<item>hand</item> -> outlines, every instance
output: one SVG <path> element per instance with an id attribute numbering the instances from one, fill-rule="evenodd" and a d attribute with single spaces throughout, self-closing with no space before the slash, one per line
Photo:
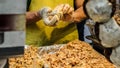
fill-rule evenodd
<path id="1" fill-rule="evenodd" d="M 64 14 L 63 13 L 63 17 L 62 20 L 65 21 L 72 22 L 73 20 L 73 19 L 72 15 L 74 11 L 73 7 L 72 7 L 68 4 L 66 4 L 64 5 L 62 10 Z"/>
<path id="2" fill-rule="evenodd" d="M 52 13 L 52 9 L 48 7 L 45 7 L 41 8 L 39 12 L 38 12 L 41 17 L 43 18 L 48 17 L 48 15 L 51 11 Z"/>
<path id="3" fill-rule="evenodd" d="M 59 14 L 59 13 L 62 14 L 58 16 L 60 16 L 60 20 L 67 21 L 71 21 L 72 17 L 72 13 L 74 12 L 73 6 L 72 8 L 69 4 L 63 4 L 59 5 L 52 11 L 55 12 Z"/>
<path id="4" fill-rule="evenodd" d="M 54 12 L 58 13 L 61 12 L 64 14 L 68 14 L 73 12 L 74 11 L 73 7 L 72 7 L 68 4 L 61 4 L 57 6 L 56 6 L 53 11 Z"/>
<path id="5" fill-rule="evenodd" d="M 61 8 L 62 8 L 63 15 L 64 14 L 70 14 L 74 12 L 74 8 L 72 7 L 68 4 L 63 4 Z"/>
<path id="6" fill-rule="evenodd" d="M 51 26 L 55 25 L 58 20 L 56 15 L 52 16 L 48 15 L 52 12 L 51 8 L 47 7 L 42 8 L 39 12 L 39 13 L 43 20 L 45 25 Z"/>

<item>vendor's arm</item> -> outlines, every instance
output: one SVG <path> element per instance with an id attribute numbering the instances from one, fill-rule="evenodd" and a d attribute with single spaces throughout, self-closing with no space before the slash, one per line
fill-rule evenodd
<path id="1" fill-rule="evenodd" d="M 74 11 L 73 15 L 74 21 L 79 22 L 84 19 L 86 18 L 86 14 L 84 12 L 83 6 L 84 0 L 75 0 L 75 5 L 77 9 Z"/>
<path id="2" fill-rule="evenodd" d="M 26 12 L 26 20 L 27 24 L 33 23 L 34 21 L 34 23 L 40 20 L 41 20 L 41 18 L 40 14 L 36 11 L 37 12 L 33 11 L 35 12 Z"/>
<path id="3" fill-rule="evenodd" d="M 65 21 L 72 21 L 79 22 L 86 18 L 86 14 L 84 13 L 83 4 L 84 0 L 75 0 L 75 5 L 77 9 L 71 14 L 65 15 L 63 19 Z"/>
<path id="4" fill-rule="evenodd" d="M 79 22 L 84 19 L 86 18 L 86 16 L 83 9 L 83 6 L 80 7 L 76 10 L 75 11 L 72 15 L 73 19 L 75 22 Z"/>

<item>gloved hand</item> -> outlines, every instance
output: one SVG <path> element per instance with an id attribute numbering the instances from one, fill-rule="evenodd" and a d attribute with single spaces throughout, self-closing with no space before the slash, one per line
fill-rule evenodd
<path id="1" fill-rule="evenodd" d="M 51 20 L 49 16 L 49 15 L 52 11 L 52 9 L 48 7 L 46 7 L 42 8 L 39 12 L 39 13 L 42 18 L 44 22 L 44 24 L 45 24 L 49 26 L 56 25 L 54 24 L 58 21 L 57 16 L 53 16 Z"/>
<path id="2" fill-rule="evenodd" d="M 112 3 L 111 3 L 107 0 L 89 0 L 86 5 L 86 7 L 85 5 L 87 13 L 91 19 L 95 22 L 101 23 L 108 22 L 106 21 L 110 20 L 112 11 Z"/>
<path id="3" fill-rule="evenodd" d="M 69 5 L 70 4 L 65 4 L 62 11 L 63 11 L 63 18 L 62 16 L 61 20 L 70 22 L 74 21 L 73 18 L 73 16 L 74 8 Z"/>
<path id="4" fill-rule="evenodd" d="M 73 7 L 72 7 L 68 4 L 61 4 L 57 6 L 53 9 L 53 10 L 51 14 L 56 15 L 58 16 L 59 20 L 66 21 L 71 21 L 72 19 L 72 14 L 74 10 Z"/>
<path id="5" fill-rule="evenodd" d="M 65 21 L 67 19 L 68 22 L 68 19 L 72 18 L 69 16 L 71 16 L 74 9 L 68 4 L 62 4 L 57 6 L 52 10 L 50 9 L 52 8 L 46 7 L 42 8 L 39 12 L 39 13 L 43 20 L 46 25 L 51 26 L 56 25 L 59 20 L 61 20 Z"/>

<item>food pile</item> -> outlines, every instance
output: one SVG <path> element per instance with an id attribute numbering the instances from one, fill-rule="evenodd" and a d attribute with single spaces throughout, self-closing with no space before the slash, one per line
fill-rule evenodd
<path id="1" fill-rule="evenodd" d="M 9 68 L 42 68 L 43 63 L 42 62 L 42 61 L 39 56 L 37 50 L 38 52 L 38 48 L 36 47 L 31 46 L 26 49 L 25 50 L 24 56 L 22 57 L 10 58 L 9 61 Z"/>
<path id="2" fill-rule="evenodd" d="M 113 64 L 112 64 L 103 56 L 97 52 L 88 44 L 87 43 L 76 40 L 74 41 L 73 41 L 69 43 L 62 48 L 57 51 L 56 53 L 52 54 L 47 54 L 43 55 L 44 61 L 45 64 L 46 62 L 46 68 L 115 68 Z"/>
<path id="3" fill-rule="evenodd" d="M 40 50 L 43 48 L 39 47 L 41 48 L 35 47 L 31 47 L 31 46 L 26 49 L 25 48 L 25 53 L 23 57 L 14 58 L 10 58 L 9 60 L 10 68 L 115 68 L 113 64 L 112 64 L 103 56 L 97 52 L 88 44 L 84 42 L 78 40 L 74 40 L 76 41 L 73 41 L 61 47 L 60 46 L 57 47 L 57 51 L 51 53 L 47 52 L 46 53 L 43 49 L 44 54 L 40 54 Z M 51 51 L 50 49 L 49 51 Z M 59 47 L 59 50 L 58 48 Z"/>

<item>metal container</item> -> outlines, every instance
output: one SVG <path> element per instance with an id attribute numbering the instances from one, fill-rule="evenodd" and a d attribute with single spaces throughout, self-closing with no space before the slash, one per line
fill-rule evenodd
<path id="1" fill-rule="evenodd" d="M 12 56 L 16 55 L 20 55 L 24 53 L 24 47 L 25 43 L 24 45 L 25 39 L 25 27 L 26 19 L 25 17 L 27 0 L 0 0 L 0 58 Z"/>

